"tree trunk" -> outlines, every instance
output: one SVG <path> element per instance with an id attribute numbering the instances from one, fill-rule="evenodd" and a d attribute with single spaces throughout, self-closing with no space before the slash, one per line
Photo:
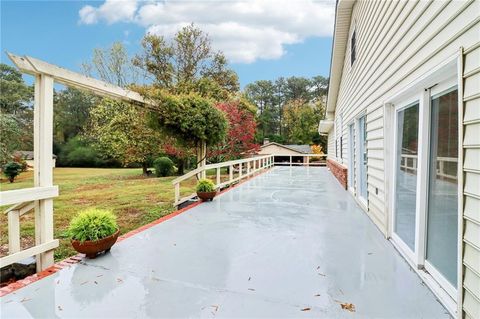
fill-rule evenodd
<path id="1" fill-rule="evenodd" d="M 142 162 L 142 167 L 143 175 L 146 176 L 148 175 L 147 170 L 148 172 L 148 167 L 147 162 Z"/>
<path id="2" fill-rule="evenodd" d="M 182 175 L 184 175 L 185 163 L 185 159 L 183 158 L 179 158 L 178 165 L 178 170 L 177 174 L 181 176 Z"/>

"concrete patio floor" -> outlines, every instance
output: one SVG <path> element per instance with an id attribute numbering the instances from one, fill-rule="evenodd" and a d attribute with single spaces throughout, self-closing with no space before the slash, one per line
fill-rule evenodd
<path id="1" fill-rule="evenodd" d="M 278 167 L 220 195 L 212 202 L 201 204 L 175 217 L 124 240 L 112 248 L 111 253 L 92 260 L 85 260 L 5 296 L 1 300 L 1 318 L 44 318 L 71 317 L 121 318 L 197 317 L 214 318 L 239 317 L 344 318 L 449 318 L 447 312 L 416 274 L 377 229 L 351 197 L 325 168 L 311 167 Z M 355 313 L 341 308 L 341 303 L 352 303 L 356 309 Z"/>

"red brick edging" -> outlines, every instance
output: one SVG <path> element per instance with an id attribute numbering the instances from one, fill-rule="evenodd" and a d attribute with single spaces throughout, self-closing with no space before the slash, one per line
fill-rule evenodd
<path id="1" fill-rule="evenodd" d="M 67 268 L 83 260 L 85 256 L 84 254 L 78 254 L 67 258 L 38 273 L 12 283 L 0 289 L 0 297 L 4 296 L 33 283 L 57 272 L 64 268 Z M 118 242 L 122 241 L 134 235 L 144 231 L 152 227 L 168 220 L 182 213 L 203 203 L 199 201 L 181 209 L 173 212 L 154 221 L 129 232 L 119 237 L 117 241 Z M 241 181 L 226 188 L 219 192 L 218 195 L 222 194 L 244 183 L 249 180 L 270 170 L 270 168 L 255 175 L 245 178 L 245 180 Z"/>
<path id="2" fill-rule="evenodd" d="M 346 167 L 339 163 L 331 159 L 327 159 L 327 166 L 343 187 L 345 189 L 347 189 L 347 181 L 348 171 Z"/>

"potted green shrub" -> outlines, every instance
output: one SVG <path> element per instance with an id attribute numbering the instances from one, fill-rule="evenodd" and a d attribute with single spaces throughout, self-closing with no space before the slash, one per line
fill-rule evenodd
<path id="1" fill-rule="evenodd" d="M 196 189 L 197 196 L 204 201 L 210 200 L 211 201 L 215 197 L 217 192 L 216 189 L 215 185 L 212 180 L 208 179 L 200 179 L 197 184 Z"/>
<path id="2" fill-rule="evenodd" d="M 88 209 L 81 212 L 75 217 L 71 221 L 68 231 L 72 245 L 76 251 L 83 253 L 89 258 L 95 258 L 97 254 L 103 251 L 108 252 L 117 240 L 119 233 L 119 229 L 116 222 L 116 217 L 111 211 L 98 209 Z"/>

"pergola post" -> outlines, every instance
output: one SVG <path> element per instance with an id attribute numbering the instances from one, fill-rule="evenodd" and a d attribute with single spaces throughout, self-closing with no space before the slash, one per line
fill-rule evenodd
<path id="1" fill-rule="evenodd" d="M 205 141 L 201 141 L 199 146 L 197 148 L 197 168 L 199 168 L 203 166 L 206 166 L 206 143 Z M 206 172 L 205 170 L 200 173 L 200 178 L 206 178 Z"/>
<path id="2" fill-rule="evenodd" d="M 35 85 L 34 124 L 34 187 L 44 187 L 53 186 L 53 85 L 54 81 L 52 77 L 44 74 L 36 75 Z M 54 224 L 53 217 L 53 198 L 35 201 L 35 240 L 37 245 L 49 242 L 53 240 L 53 228 Z M 54 251 L 50 250 L 36 256 L 37 266 L 37 271 L 42 271 L 54 264 Z"/>

